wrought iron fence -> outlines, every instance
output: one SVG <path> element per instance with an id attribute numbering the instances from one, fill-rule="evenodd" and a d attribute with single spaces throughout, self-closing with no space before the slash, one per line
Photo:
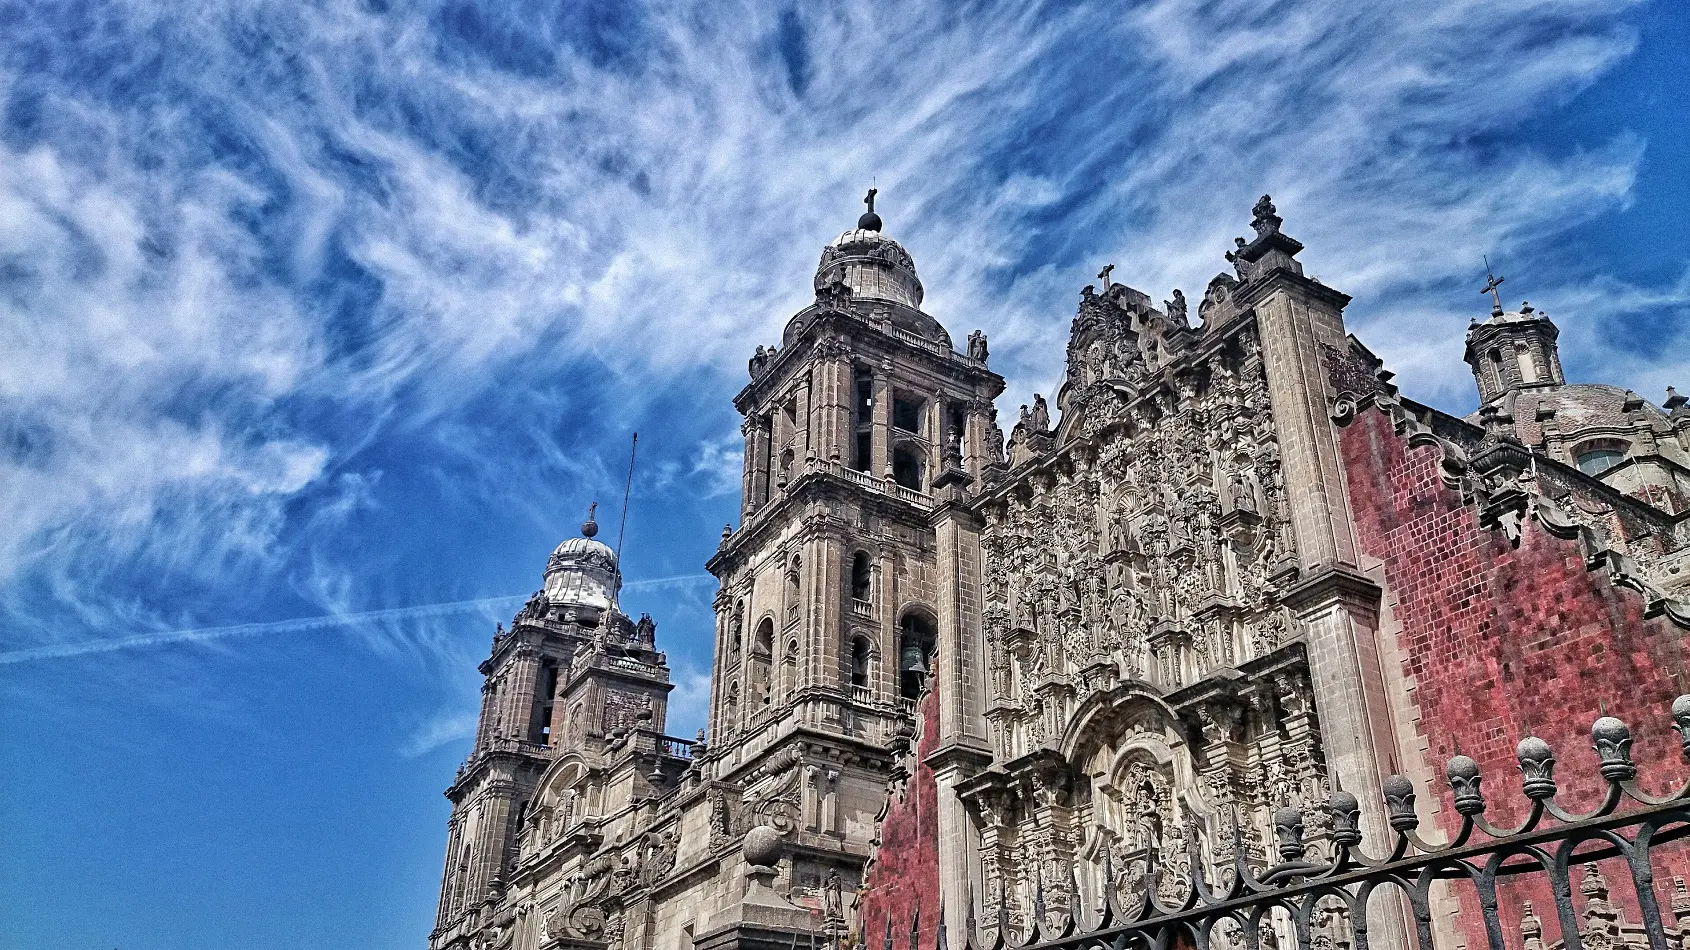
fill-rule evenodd
<path id="1" fill-rule="evenodd" d="M 1354 950 L 1369 950 L 1370 919 L 1376 926 L 1388 917 L 1406 925 L 1421 950 L 1433 950 L 1434 884 L 1444 880 L 1473 888 L 1489 950 L 1506 950 L 1497 889 L 1503 881 L 1546 882 L 1565 950 L 1605 950 L 1632 942 L 1656 950 L 1690 950 L 1690 899 L 1669 902 L 1670 919 L 1663 919 L 1650 856 L 1657 847 L 1690 835 L 1690 781 L 1668 796 L 1654 797 L 1638 785 L 1629 726 L 1607 715 L 1592 724 L 1591 737 L 1606 788 L 1602 802 L 1590 812 L 1574 813 L 1556 801 L 1555 756 L 1547 743 L 1533 736 L 1518 743 L 1517 761 L 1528 813 L 1516 827 L 1502 828 L 1489 821 L 1479 765 L 1465 754 L 1451 758 L 1445 771 L 1461 826 L 1445 845 L 1431 844 L 1418 834 L 1414 787 L 1408 779 L 1394 774 L 1383 783 L 1384 812 L 1395 839 L 1382 855 L 1363 849 L 1359 800 L 1339 789 L 1328 800 L 1330 860 L 1308 860 L 1302 812 L 1287 807 L 1274 813 L 1277 865 L 1253 869 L 1235 829 L 1232 866 L 1207 881 L 1196 834 L 1187 834 L 1187 874 L 1163 881 L 1164 865 L 1152 852 L 1140 891 L 1124 899 L 1116 886 L 1106 886 L 1099 906 L 1061 912 L 1048 909 L 1043 882 L 1037 885 L 1031 913 L 1021 927 L 1012 926 L 1009 905 L 1000 898 L 991 940 L 982 940 L 971 907 L 966 950 L 1275 950 L 1278 930 L 1288 929 L 1299 950 L 1312 950 L 1317 915 L 1331 907 L 1347 918 Z M 1625 864 L 1641 923 L 1627 928 L 1631 941 L 1613 925 L 1587 941 L 1592 902 L 1599 893 L 1610 926 L 1617 915 L 1594 871 L 1595 863 L 1614 859 Z M 1676 698 L 1670 712 L 1686 758 L 1690 761 L 1690 694 Z M 1573 902 L 1572 868 L 1589 868 L 1581 887 L 1588 904 L 1584 930 Z M 1542 945 L 1542 925 L 1527 902 L 1520 931 L 1528 944 Z M 884 950 L 893 950 L 891 918 L 887 918 Z M 947 948 L 941 911 L 937 950 Z M 909 950 L 918 950 L 917 924 L 912 922 Z M 1117 880 L 1106 856 L 1104 881 Z"/>

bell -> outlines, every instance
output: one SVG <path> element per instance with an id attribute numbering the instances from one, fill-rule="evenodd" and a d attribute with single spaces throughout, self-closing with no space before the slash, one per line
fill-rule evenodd
<path id="1" fill-rule="evenodd" d="M 925 676 L 930 672 L 925 660 L 926 660 L 925 652 L 918 643 L 911 641 L 904 644 L 902 648 L 900 665 L 903 671 Z"/>

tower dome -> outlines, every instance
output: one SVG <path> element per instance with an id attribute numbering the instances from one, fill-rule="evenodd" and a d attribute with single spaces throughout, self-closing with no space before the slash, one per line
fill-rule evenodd
<path id="1" fill-rule="evenodd" d="M 620 577 L 616 554 L 610 547 L 595 539 L 599 527 L 592 516 L 596 503 L 581 528 L 581 536 L 564 540 L 551 554 L 544 576 L 544 594 L 553 606 L 584 608 L 590 611 L 604 612 L 616 608 L 620 585 Z"/>
<path id="2" fill-rule="evenodd" d="M 865 201 L 869 209 L 859 218 L 855 229 L 844 232 L 824 249 L 814 282 L 815 289 L 820 292 L 835 280 L 842 281 L 856 297 L 891 301 L 915 309 L 919 309 L 924 292 L 911 257 L 899 243 L 881 232 L 882 222 L 873 206 L 876 190 L 871 188 Z"/>

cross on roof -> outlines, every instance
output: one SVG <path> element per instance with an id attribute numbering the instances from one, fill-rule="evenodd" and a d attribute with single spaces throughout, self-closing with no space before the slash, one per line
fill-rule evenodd
<path id="1" fill-rule="evenodd" d="M 874 201 L 877 194 L 877 188 L 870 187 L 864 200 L 867 207 L 867 213 L 874 213 Z"/>
<path id="2" fill-rule="evenodd" d="M 1498 288 L 1505 278 L 1495 276 L 1491 273 L 1487 255 L 1485 261 L 1487 272 L 1487 284 L 1481 291 L 1481 295 L 1488 293 L 1493 296 L 1493 314 L 1499 315 L 1504 312 L 1500 299 Z"/>

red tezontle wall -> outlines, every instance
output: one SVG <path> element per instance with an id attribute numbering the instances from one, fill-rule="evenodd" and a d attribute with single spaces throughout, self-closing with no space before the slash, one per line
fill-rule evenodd
<path id="1" fill-rule="evenodd" d="M 1429 743 L 1446 832 L 1459 825 L 1443 777 L 1443 763 L 1458 750 L 1480 763 L 1490 820 L 1503 826 L 1524 816 L 1514 749 L 1521 738 L 1536 734 L 1555 750 L 1561 802 L 1585 807 L 1599 801 L 1605 788 L 1589 736 L 1590 724 L 1606 711 L 1633 728 L 1633 753 L 1644 786 L 1657 794 L 1682 781 L 1686 770 L 1668 710 L 1686 666 L 1686 633 L 1664 618 L 1644 619 L 1639 595 L 1611 584 L 1604 572 L 1585 570 L 1577 543 L 1555 538 L 1530 521 L 1517 548 L 1499 532 L 1480 527 L 1475 511 L 1439 478 L 1440 450 L 1430 446 L 1410 449 L 1381 411 L 1368 408 L 1339 436 L 1351 502 L 1362 550 L 1383 562 L 1388 599 L 1393 601 L 1404 673 L 1411 677 L 1421 733 Z M 1548 943 L 1560 938 L 1547 889 L 1533 887 L 1501 895 L 1501 921 L 1511 946 L 1519 946 L 1520 900 L 1531 899 Z M 1656 894 L 1664 909 L 1671 900 L 1672 875 L 1690 876 L 1690 856 L 1676 847 L 1656 861 Z M 1472 889 L 1464 888 L 1462 923 L 1470 947 L 1485 945 Z M 1629 881 L 1611 861 L 1602 866 L 1616 902 L 1634 907 Z"/>
<path id="2" fill-rule="evenodd" d="M 937 785 L 933 770 L 923 762 L 932 751 L 939 731 L 937 689 L 926 692 L 918 710 L 923 722 L 915 753 L 913 771 L 901 801 L 893 802 L 880 828 L 880 842 L 874 864 L 865 876 L 859 914 L 861 945 L 868 950 L 884 950 L 887 922 L 890 917 L 893 946 L 899 950 L 910 950 L 910 926 L 919 906 L 919 946 L 929 948 L 936 946 L 939 909 Z M 960 946 L 961 935 L 955 935 L 952 946 Z"/>
<path id="3" fill-rule="evenodd" d="M 1420 732 L 1430 746 L 1437 783 L 1429 790 L 1444 802 L 1440 816 L 1447 832 L 1457 825 L 1441 766 L 1458 748 L 1482 766 L 1490 820 L 1503 826 L 1523 815 L 1514 747 L 1526 735 L 1538 735 L 1555 749 L 1561 803 L 1583 808 L 1599 800 L 1603 788 L 1589 738 L 1589 724 L 1606 710 L 1632 726 L 1635 758 L 1644 787 L 1659 792 L 1682 780 L 1686 771 L 1667 711 L 1687 664 L 1686 634 L 1664 618 L 1644 619 L 1638 595 L 1612 586 L 1604 573 L 1585 571 L 1577 544 L 1552 537 L 1530 522 L 1516 548 L 1499 532 L 1480 527 L 1475 511 L 1441 483 L 1436 448 L 1410 449 L 1379 410 L 1366 410 L 1339 436 L 1361 549 L 1382 561 L 1405 673 L 1413 680 Z M 882 825 L 877 861 L 866 877 L 859 911 L 860 939 L 866 950 L 882 950 L 889 916 L 894 948 L 908 950 L 911 917 L 920 906 L 920 946 L 934 947 L 938 917 L 937 785 L 924 763 L 938 732 L 936 695 L 930 691 L 919 707 L 923 722 L 912 775 L 903 799 L 891 806 Z M 1499 907 L 1508 945 L 1520 947 L 1521 900 L 1532 899 L 1547 944 L 1559 940 L 1548 890 L 1539 885 L 1503 888 Z M 1672 876 L 1690 876 L 1690 854 L 1676 846 L 1656 859 L 1656 895 L 1664 910 L 1670 905 Z M 1485 946 L 1476 900 L 1462 888 L 1462 925 L 1469 947 Z M 1630 924 L 1638 922 L 1626 877 L 1611 861 L 1602 868 Z"/>

